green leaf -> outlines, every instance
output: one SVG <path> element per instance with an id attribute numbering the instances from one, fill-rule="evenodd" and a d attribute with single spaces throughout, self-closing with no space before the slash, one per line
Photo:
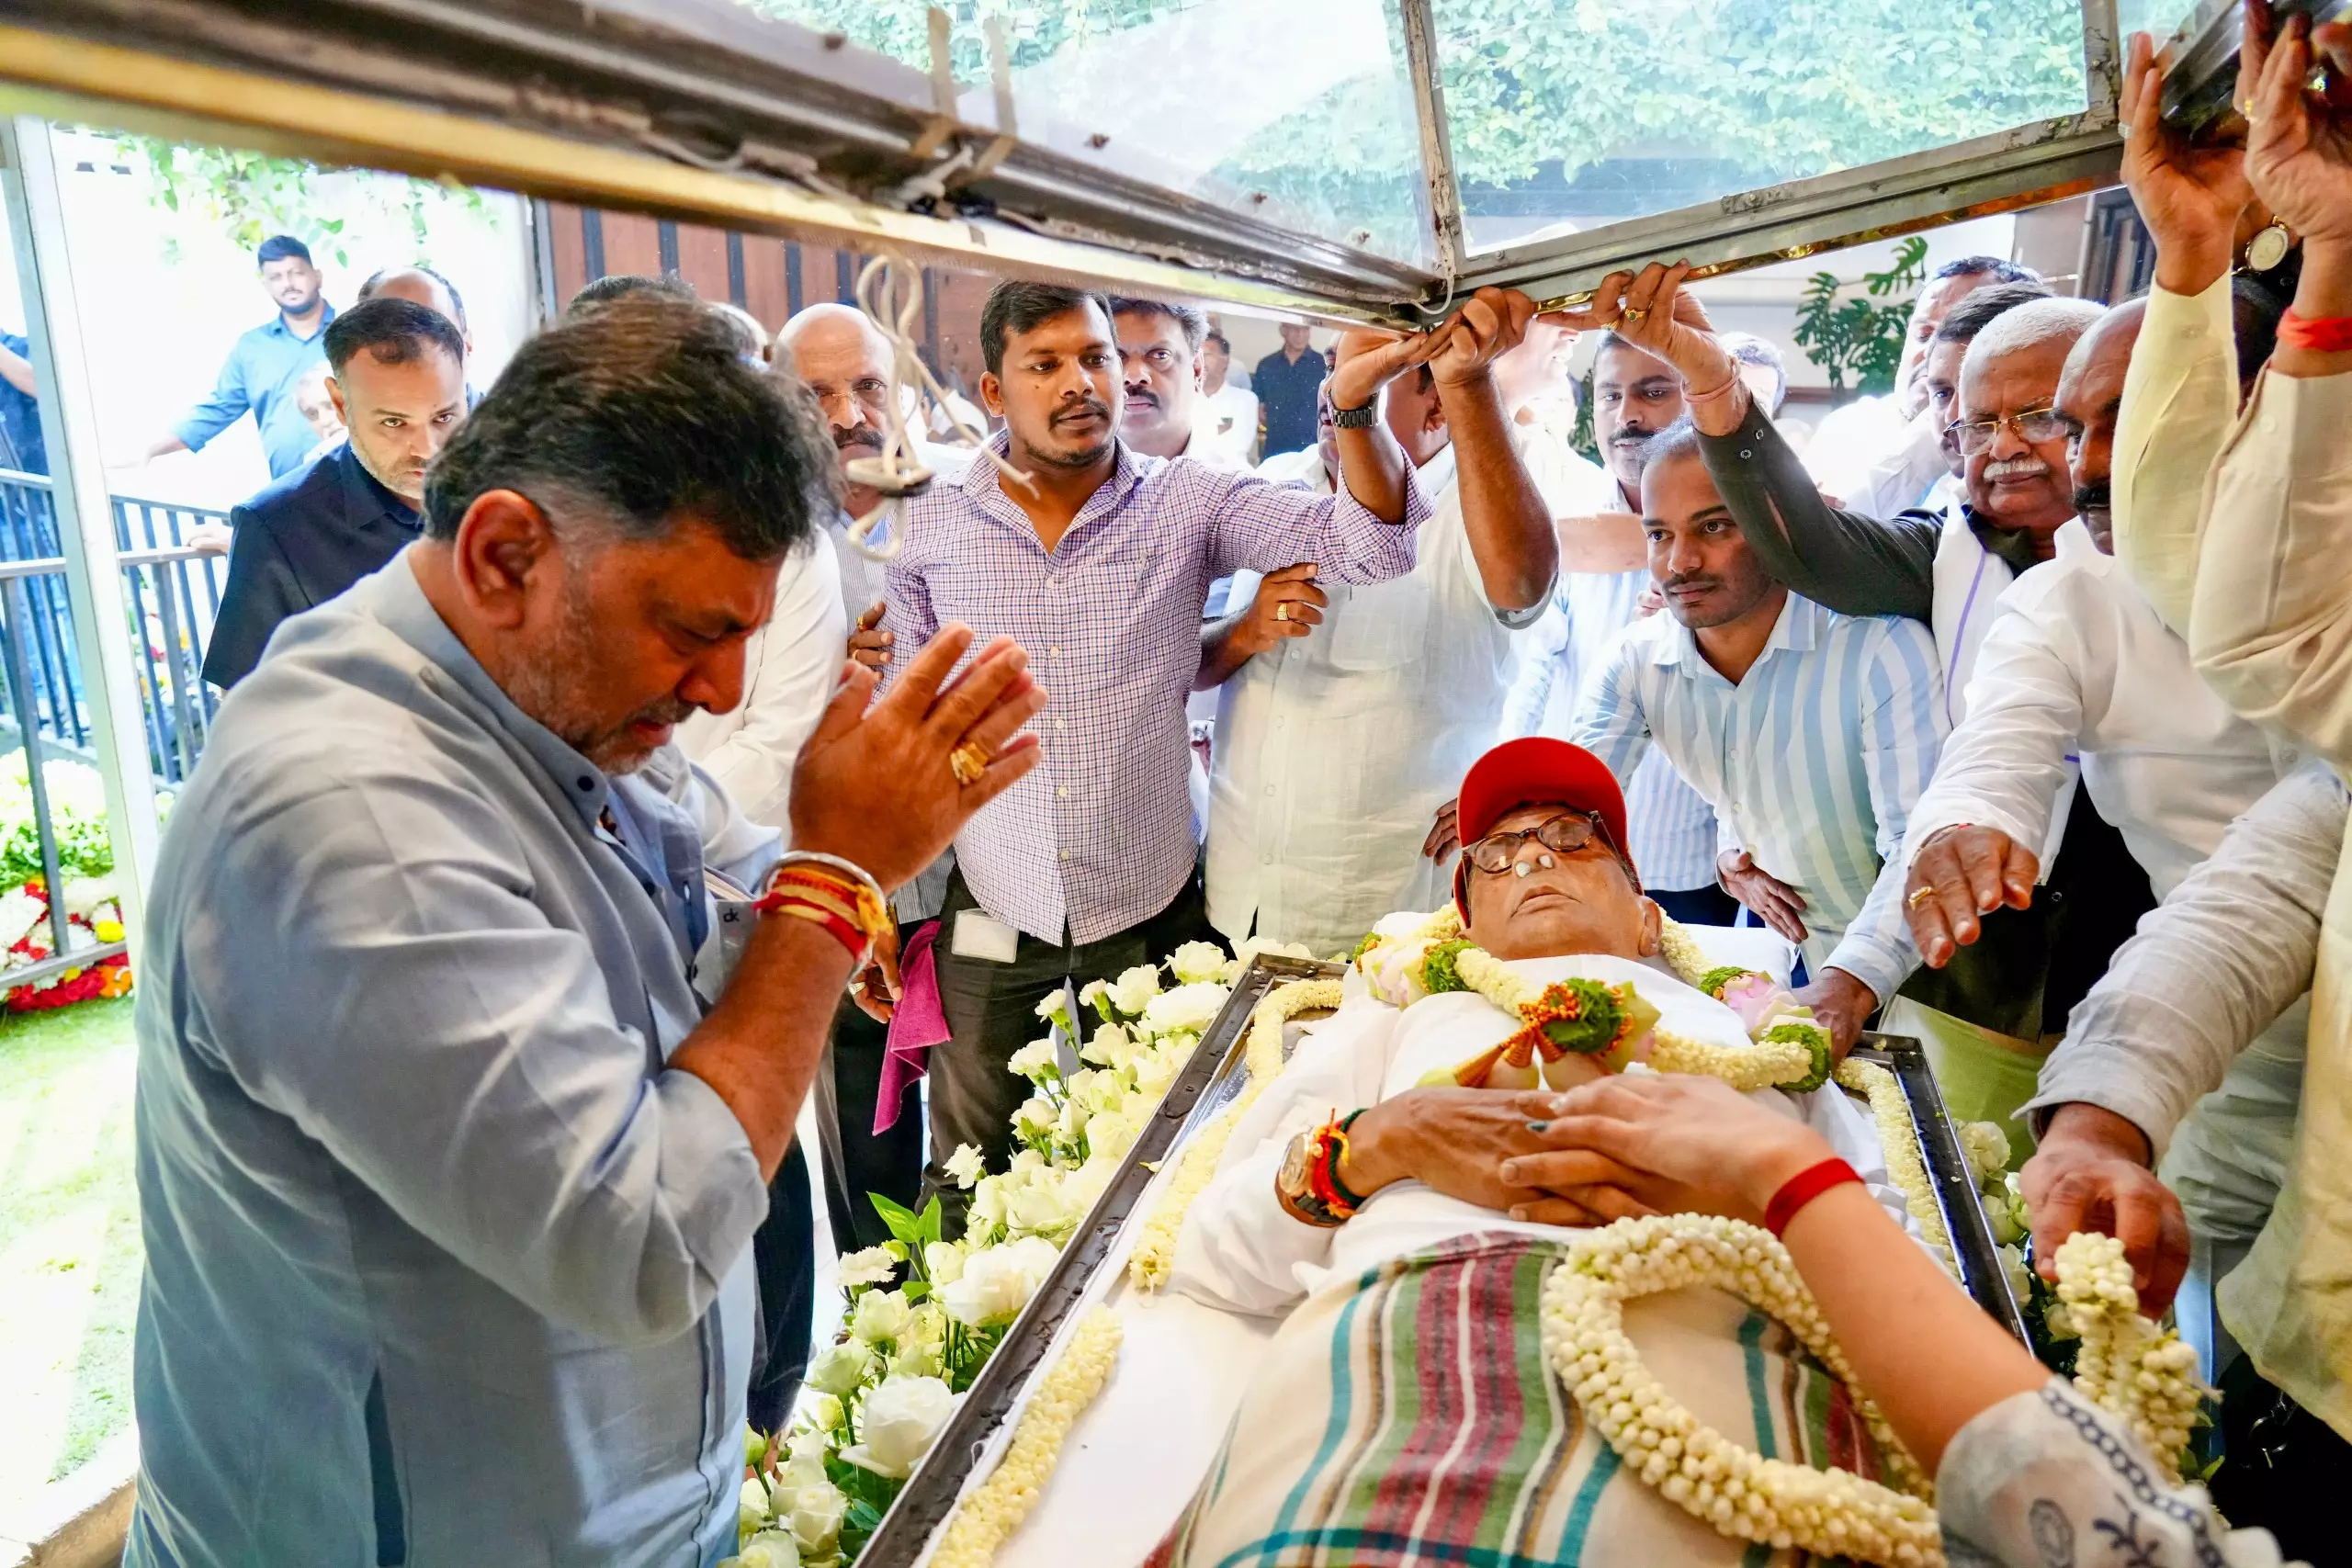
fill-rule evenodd
<path id="1" fill-rule="evenodd" d="M 895 1239 L 910 1247 L 919 1247 L 923 1239 L 923 1221 L 912 1211 L 882 1194 L 868 1192 L 869 1200 Z"/>

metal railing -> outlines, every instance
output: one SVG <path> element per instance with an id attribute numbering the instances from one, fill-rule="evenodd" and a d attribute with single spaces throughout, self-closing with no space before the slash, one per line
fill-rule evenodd
<path id="1" fill-rule="evenodd" d="M 36 964 L 0 972 L 0 989 L 30 984 L 124 950 L 120 944 L 74 943 L 45 764 L 55 758 L 94 763 L 93 733 L 51 487 L 44 476 L 0 468 L 0 677 L 6 677 L 0 727 L 23 748 L 48 903 L 53 956 Z M 159 790 L 177 788 L 195 770 L 219 700 L 200 677 L 203 659 L 220 604 L 226 561 L 188 543 L 198 525 L 227 522 L 225 513 L 130 497 L 114 497 L 112 506 L 129 614 L 122 632 L 133 644 L 150 770 Z"/>

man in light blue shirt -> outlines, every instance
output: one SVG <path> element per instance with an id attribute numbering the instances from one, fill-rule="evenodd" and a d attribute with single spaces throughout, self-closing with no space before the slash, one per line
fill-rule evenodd
<path id="1" fill-rule="evenodd" d="M 318 434 L 300 409 L 295 392 L 307 373 L 325 360 L 322 333 L 336 313 L 322 297 L 322 278 L 304 243 L 291 236 L 278 235 L 264 241 L 257 250 L 261 282 L 279 309 L 270 321 L 242 334 L 224 361 L 213 392 L 143 455 L 150 459 L 181 450 L 197 451 L 250 411 L 254 416 L 273 479 L 298 468 L 319 444 Z"/>
<path id="2" fill-rule="evenodd" d="M 142 1465 L 129 1564 L 607 1562 L 701 1568 L 733 1550 L 752 1311 L 750 1242 L 853 962 L 851 936 L 782 915 L 757 922 L 717 1004 L 697 999 L 695 964 L 708 928 L 701 845 L 713 802 L 673 803 L 658 769 L 678 719 L 741 699 L 744 640 L 768 615 L 780 563 L 830 502 L 831 448 L 777 387 L 740 359 L 731 328 L 697 304 L 625 300 L 533 339 L 427 475 L 424 537 L 342 596 L 289 620 L 232 694 L 164 837 L 142 946 L 137 1153 L 146 1258 L 134 1379 Z M 1014 732 L 1044 702 L 1009 643 L 980 650 L 962 681 L 940 690 L 970 637 L 952 627 L 861 717 L 874 678 L 853 673 L 801 754 L 792 799 L 793 844 L 863 865 L 886 890 L 922 870 L 971 815 L 1035 763 L 1034 741 Z M 774 839 L 740 834 L 720 852 L 746 866 L 775 859 Z M 991 760 L 975 783 L 959 785 L 949 754 L 966 745 Z"/>
<path id="3" fill-rule="evenodd" d="M 1693 431 L 1681 425 L 1656 440 L 1642 481 L 1651 568 L 1670 612 L 1630 627 L 1591 677 L 1570 736 L 1627 779 L 1653 739 L 1714 810 L 1721 830 L 1723 884 L 1766 923 L 1803 947 L 1812 983 L 1801 993 L 1845 1044 L 1917 963 L 1894 879 L 1878 874 L 1902 842 L 1908 813 L 1932 774 L 1943 731 L 1934 642 L 1923 626 L 1905 618 L 1838 616 L 1767 577 L 1707 473 Z"/>

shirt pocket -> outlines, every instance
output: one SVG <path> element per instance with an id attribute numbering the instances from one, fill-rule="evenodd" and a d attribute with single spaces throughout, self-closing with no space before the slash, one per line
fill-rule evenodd
<path id="1" fill-rule="evenodd" d="M 1335 668 L 1353 672 L 1394 669 L 1422 654 L 1427 645 L 1433 596 L 1430 584 L 1417 572 L 1380 584 L 1334 589 L 1328 658 Z"/>

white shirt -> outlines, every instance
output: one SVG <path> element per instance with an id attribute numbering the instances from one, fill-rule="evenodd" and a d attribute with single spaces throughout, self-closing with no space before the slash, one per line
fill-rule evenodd
<path id="1" fill-rule="evenodd" d="M 1204 423 L 1212 434 L 1236 453 L 1246 456 L 1255 446 L 1259 419 L 1259 400 L 1253 393 L 1228 381 L 1216 393 L 1204 395 Z"/>
<path id="2" fill-rule="evenodd" d="M 1883 519 L 1923 504 L 1930 489 L 1947 470 L 1931 411 L 1905 421 L 1894 395 L 1860 398 L 1825 415 L 1801 459 L 1825 493 L 1837 498 L 1847 510 Z"/>
<path id="3" fill-rule="evenodd" d="M 2058 531 L 2056 558 L 2018 579 L 2006 592 L 1975 660 L 1964 719 L 1947 739 L 1933 780 L 1913 809 L 1904 858 L 1906 868 L 1929 834 L 1963 822 L 1996 828 L 2040 853 L 2077 756 L 2084 785 L 2102 817 L 2119 830 L 2161 900 L 2218 846 L 2228 825 L 2278 783 L 2286 761 L 2255 726 L 2233 714 L 2196 673 L 2186 645 L 2165 624 L 2117 560 L 2098 550 L 2079 520 Z"/>
<path id="4" fill-rule="evenodd" d="M 1420 852 L 1437 808 L 1455 795 L 1468 766 L 1495 743 L 1513 670 L 1514 632 L 1536 620 L 1540 608 L 1507 616 L 1489 604 L 1463 518 L 1451 446 L 1418 471 L 1433 513 L 1419 532 L 1417 567 L 1405 577 L 1366 588 L 1320 582 L 1330 602 L 1318 626 L 1252 659 L 1224 685 L 1216 728 L 1207 853 L 1207 901 L 1211 923 L 1234 942 L 1248 934 L 1306 944 L 1320 954 L 1347 952 L 1382 915 L 1416 903 L 1432 869 Z"/>
<path id="5" fill-rule="evenodd" d="M 790 781 L 798 753 L 836 690 L 845 659 L 849 624 L 835 552 L 821 539 L 789 557 L 780 571 L 771 619 L 746 642 L 743 699 L 726 715 L 696 711 L 676 728 L 676 744 L 726 789 L 752 821 L 787 829 Z"/>
<path id="6" fill-rule="evenodd" d="M 1457 1066 L 1508 1038 L 1519 1022 L 1474 992 L 1445 993 L 1400 1010 L 1372 996 L 1352 969 L 1346 985 L 1351 998 L 1330 1020 L 1311 1027 L 1282 1073 L 1237 1124 L 1214 1178 L 1191 1208 L 1178 1239 L 1170 1283 L 1186 1296 L 1226 1310 L 1260 1314 L 1281 1312 L 1323 1283 L 1476 1231 L 1559 1236 L 1558 1228 L 1520 1222 L 1408 1179 L 1378 1191 L 1345 1226 L 1313 1228 L 1287 1214 L 1275 1197 L 1274 1179 L 1290 1139 L 1340 1113 L 1412 1089 L 1430 1072 Z M 1733 1010 L 1652 964 L 1608 955 L 1578 955 L 1515 960 L 1508 967 L 1531 983 L 1544 985 L 1572 976 L 1634 985 L 1643 998 L 1660 1010 L 1664 1026 L 1692 1039 L 1736 1049 L 1749 1041 Z M 1905 1201 L 1889 1183 L 1876 1130 L 1840 1091 L 1832 1089 L 1803 1096 L 1759 1090 L 1757 1097 L 1821 1132 L 1900 1221 Z"/>

